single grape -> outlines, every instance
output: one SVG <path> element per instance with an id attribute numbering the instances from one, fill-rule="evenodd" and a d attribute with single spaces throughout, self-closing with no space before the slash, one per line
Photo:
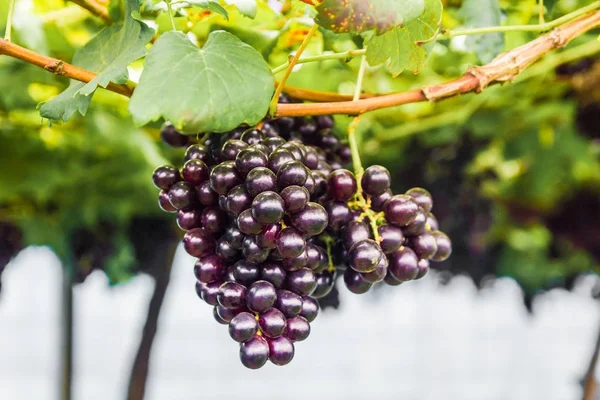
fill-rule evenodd
<path id="1" fill-rule="evenodd" d="M 408 245 L 416 254 L 419 259 L 428 259 L 432 257 L 436 254 L 437 250 L 437 242 L 436 238 L 430 232 L 425 232 L 418 236 L 410 237 L 408 240 Z"/>
<path id="2" fill-rule="evenodd" d="M 316 274 L 317 279 L 317 283 L 316 287 L 311 296 L 315 298 L 320 298 L 324 297 L 331 292 L 335 283 L 335 277 L 334 273 L 326 270 L 326 271 Z"/>
<path id="3" fill-rule="evenodd" d="M 217 241 L 215 253 L 225 261 L 232 262 L 238 259 L 240 255 L 238 249 L 234 248 L 230 242 L 229 242 L 225 236 L 221 236 Z"/>
<path id="4" fill-rule="evenodd" d="M 289 151 L 278 147 L 269 155 L 268 162 L 268 167 L 273 173 L 277 174 L 283 165 L 289 162 L 296 160 L 293 154 Z M 304 182 L 300 185 L 301 187 Z"/>
<path id="5" fill-rule="evenodd" d="M 309 236 L 314 236 L 323 232 L 327 226 L 328 222 L 328 216 L 326 211 L 319 203 L 309 202 L 303 210 L 291 216 L 291 223 L 297 230 Z"/>
<path id="6" fill-rule="evenodd" d="M 226 195 L 232 188 L 241 183 L 240 177 L 236 169 L 233 161 L 226 161 L 212 168 L 210 176 L 210 185 L 211 189 L 221 195 Z"/>
<path id="7" fill-rule="evenodd" d="M 239 214 L 237 218 L 237 225 L 240 231 L 246 235 L 257 234 L 261 233 L 262 229 L 263 229 L 264 225 L 254 219 L 251 209 L 246 209 Z"/>
<path id="8" fill-rule="evenodd" d="M 400 249 L 388 256 L 388 263 L 389 261 L 388 269 L 395 279 L 399 281 L 406 281 L 414 279 L 418 272 L 418 258 L 414 251 L 408 247 L 401 247 Z"/>
<path id="9" fill-rule="evenodd" d="M 242 211 L 251 208 L 252 198 L 246 189 L 246 185 L 237 185 L 229 191 L 227 195 L 226 206 L 228 211 L 237 217 Z"/>
<path id="10" fill-rule="evenodd" d="M 265 336 L 270 338 L 274 338 L 278 337 L 282 335 L 286 327 L 286 319 L 283 313 L 279 310 L 275 308 L 271 308 L 259 315 L 259 325 L 261 330 Z"/>
<path id="11" fill-rule="evenodd" d="M 384 279 L 384 281 L 387 285 L 392 286 L 398 286 L 403 283 L 403 281 L 397 280 L 389 270 L 388 268 L 388 271 Z"/>
<path id="12" fill-rule="evenodd" d="M 225 319 L 220 316 L 217 307 L 219 306 L 215 306 L 213 309 L 213 316 L 218 323 L 225 325 L 229 324 L 228 323 Z"/>
<path id="13" fill-rule="evenodd" d="M 246 188 L 249 194 L 253 197 L 257 196 L 259 193 L 267 191 L 272 191 L 276 190 L 276 177 L 274 173 L 270 170 L 266 168 L 262 167 L 256 167 L 249 172 L 246 178 Z"/>
<path id="14" fill-rule="evenodd" d="M 307 189 L 303 187 L 292 185 L 294 186 L 289 186 L 283 189 L 280 194 L 284 202 L 285 206 L 285 211 L 291 214 L 301 211 L 306 205 L 310 199 L 310 195 Z"/>
<path id="15" fill-rule="evenodd" d="M 302 296 L 303 303 L 302 304 L 302 309 L 300 315 L 305 318 L 308 322 L 312 322 L 317 316 L 319 312 L 319 305 L 317 301 L 311 296 Z"/>
<path id="16" fill-rule="evenodd" d="M 349 250 L 349 264 L 351 268 L 357 272 L 367 273 L 375 270 L 381 259 L 385 256 L 375 240 L 367 239 L 359 242 L 352 246 Z"/>
<path id="17" fill-rule="evenodd" d="M 348 206 L 345 202 L 337 201 L 330 201 L 325 204 L 325 209 L 327 213 L 329 222 L 328 223 L 328 227 L 332 232 L 337 232 L 347 225 L 351 218 L 351 214 L 350 210 Z"/>
<path id="18" fill-rule="evenodd" d="M 391 190 L 390 191 L 389 189 L 384 192 L 383 193 L 376 196 L 371 196 L 371 209 L 376 212 L 380 212 L 384 211 L 384 208 L 387 201 L 392 198 L 393 194 Z"/>
<path id="19" fill-rule="evenodd" d="M 226 282 L 220 286 L 219 291 L 217 297 L 218 303 L 224 307 L 230 309 L 236 309 L 241 307 L 245 305 L 246 301 L 246 297 L 247 289 L 242 285 L 238 283 L 232 282 Z"/>
<path id="20" fill-rule="evenodd" d="M 244 366 L 250 369 L 259 369 L 264 365 L 269 358 L 269 346 L 265 338 L 261 336 L 254 336 L 254 337 L 240 345 L 240 360 Z"/>
<path id="21" fill-rule="evenodd" d="M 259 194 L 255 197 L 252 203 L 252 216 L 259 222 L 263 224 L 274 224 L 280 221 L 284 213 L 284 200 L 276 193 L 271 191 L 267 191 Z"/>
<path id="22" fill-rule="evenodd" d="M 283 336 L 276 338 L 268 339 L 269 349 L 269 360 L 274 364 L 278 366 L 283 366 L 288 364 L 293 359 L 294 355 L 294 346 L 291 340 Z"/>
<path id="23" fill-rule="evenodd" d="M 413 279 L 417 280 L 422 278 L 428 273 L 430 268 L 430 264 L 429 260 L 421 259 L 423 260 L 419 260 L 418 265 L 418 272 L 415 278 Z"/>
<path id="24" fill-rule="evenodd" d="M 205 164 L 210 165 L 212 160 L 211 160 L 209 151 L 205 146 L 198 144 L 193 144 L 187 148 L 185 154 L 185 158 L 184 158 L 186 162 L 193 159 L 197 159 L 203 161 Z"/>
<path id="25" fill-rule="evenodd" d="M 178 170 L 174 167 L 168 165 L 157 167 L 157 169 L 154 172 L 152 178 L 154 185 L 161 190 L 168 191 L 173 185 L 181 180 L 180 174 Z"/>
<path id="26" fill-rule="evenodd" d="M 317 198 L 322 196 L 326 194 L 327 190 L 327 176 L 329 172 L 324 172 L 320 170 L 315 170 L 317 171 L 312 171 L 312 175 L 315 182 L 312 194 L 312 198 Z"/>
<path id="27" fill-rule="evenodd" d="M 260 275 L 260 268 L 256 265 L 250 263 L 243 259 L 236 262 L 233 266 L 233 274 L 235 281 L 244 285 L 249 285 L 258 280 Z"/>
<path id="28" fill-rule="evenodd" d="M 381 238 L 380 246 L 382 250 L 385 254 L 389 254 L 395 251 L 401 247 L 404 241 L 403 230 L 393 225 L 384 224 L 378 227 L 378 232 Z"/>
<path id="29" fill-rule="evenodd" d="M 374 165 L 367 168 L 364 172 L 361 181 L 363 191 L 369 195 L 374 196 L 380 195 L 390 188 L 391 184 L 391 177 L 389 172 L 384 166 Z"/>
<path id="30" fill-rule="evenodd" d="M 241 250 L 242 246 L 243 240 L 245 236 L 237 227 L 233 226 L 229 226 L 225 232 L 224 236 L 226 240 L 230 243 L 232 247 L 238 250 Z"/>
<path id="31" fill-rule="evenodd" d="M 218 202 L 218 194 L 211 189 L 210 185 L 210 181 L 206 181 L 197 187 L 197 197 L 200 203 L 205 206 L 216 205 Z"/>
<path id="32" fill-rule="evenodd" d="M 231 161 L 235 160 L 237 156 L 242 150 L 248 146 L 246 142 L 239 140 L 233 139 L 229 139 L 231 140 L 226 141 L 223 146 L 221 150 L 221 159 L 225 161 Z"/>
<path id="33" fill-rule="evenodd" d="M 439 230 L 439 224 L 437 219 L 434 214 L 433 215 L 430 211 L 427 216 L 426 229 L 433 231 Z"/>
<path id="34" fill-rule="evenodd" d="M 305 249 L 300 255 L 292 258 L 283 258 L 282 264 L 285 270 L 290 272 L 292 271 L 296 271 L 307 266 L 308 262 L 308 255 Z"/>
<path id="35" fill-rule="evenodd" d="M 192 185 L 196 186 L 208 180 L 210 175 L 209 167 L 202 161 L 197 159 L 193 159 L 186 162 L 182 169 L 182 175 L 184 180 Z"/>
<path id="36" fill-rule="evenodd" d="M 301 314 L 303 304 L 302 297 L 297 294 L 292 292 L 288 290 L 279 290 L 277 293 L 277 297 L 276 308 L 280 310 L 287 318 L 291 317 Z"/>
<path id="37" fill-rule="evenodd" d="M 191 230 L 190 230 L 184 235 L 183 242 L 184 248 L 187 253 L 195 257 L 200 257 L 214 252 L 216 243 L 213 236 L 207 231 L 202 228 L 196 228 Z"/>
<path id="38" fill-rule="evenodd" d="M 168 194 L 170 202 L 175 208 L 179 210 L 188 208 L 192 206 L 197 203 L 196 193 L 194 187 L 188 183 L 184 182 L 177 182 L 169 189 Z"/>
<path id="39" fill-rule="evenodd" d="M 434 261 L 443 261 L 447 259 L 451 255 L 452 251 L 452 244 L 450 238 L 444 233 L 440 231 L 434 231 L 430 233 L 435 239 L 437 247 L 437 251 L 435 253 L 431 258 Z"/>
<path id="40" fill-rule="evenodd" d="M 215 206 L 208 206 L 202 211 L 201 218 L 201 222 L 202 226 L 208 231 L 212 233 L 216 233 L 220 232 L 225 228 L 227 221 L 227 217 L 225 213 Z"/>
<path id="41" fill-rule="evenodd" d="M 253 169 L 257 167 L 266 167 L 268 164 L 268 159 L 266 154 L 259 150 L 255 148 L 244 148 L 237 156 L 235 162 L 236 167 L 241 176 L 245 176 Z"/>
<path id="42" fill-rule="evenodd" d="M 164 143 L 172 147 L 184 147 L 188 145 L 190 141 L 188 136 L 181 134 L 172 124 L 167 124 L 162 127 L 161 132 L 161 138 Z"/>
<path id="43" fill-rule="evenodd" d="M 396 195 L 386 202 L 384 211 L 386 219 L 389 223 L 399 226 L 407 226 L 416 219 L 420 207 L 414 202 L 412 197 L 405 195 Z"/>
<path id="44" fill-rule="evenodd" d="M 303 186 L 309 193 L 310 194 L 312 194 L 314 190 L 316 183 L 316 182 L 312 174 L 312 172 L 308 171 L 307 178 L 307 179 Z"/>
<path id="45" fill-rule="evenodd" d="M 235 268 L 233 265 L 229 265 L 231 266 L 227 267 L 225 276 L 224 281 L 225 282 L 231 281 L 232 282 L 236 282 L 237 280 L 235 276 Z"/>
<path id="46" fill-rule="evenodd" d="M 263 312 L 272 307 L 275 303 L 277 299 L 277 292 L 275 287 L 270 282 L 264 281 L 257 281 L 252 283 L 248 289 L 247 298 L 247 307 L 252 311 L 259 313 Z"/>
<path id="47" fill-rule="evenodd" d="M 229 326 L 229 333 L 232 339 L 238 342 L 245 342 L 249 340 L 254 337 L 258 329 L 258 323 L 253 314 L 246 312 L 241 312 L 231 319 Z"/>
<path id="48" fill-rule="evenodd" d="M 289 161 L 282 165 L 279 169 L 277 173 L 277 184 L 280 190 L 281 190 L 289 186 L 303 186 L 307 179 L 308 175 L 308 171 L 306 167 L 299 161 Z"/>
<path id="49" fill-rule="evenodd" d="M 268 262 L 263 264 L 260 272 L 260 279 L 270 282 L 278 289 L 282 287 L 285 281 L 286 273 L 284 269 L 278 264 L 274 262 Z"/>
<path id="50" fill-rule="evenodd" d="M 387 273 L 388 269 L 388 259 L 384 256 L 380 261 L 375 270 L 368 273 L 362 273 L 361 275 L 364 280 L 371 283 L 376 283 L 382 281 L 385 277 Z"/>
<path id="51" fill-rule="evenodd" d="M 199 295 L 207 304 L 215 306 L 218 304 L 217 298 L 219 291 L 219 289 L 223 282 L 219 281 L 215 281 L 217 282 L 213 282 L 206 284 L 201 282 L 197 282 L 197 288 L 199 287 L 200 294 Z"/>
<path id="52" fill-rule="evenodd" d="M 373 284 L 364 279 L 362 275 L 350 268 L 347 268 L 344 274 L 344 281 L 346 286 L 352 293 L 359 294 L 363 294 L 369 291 L 373 285 Z"/>
<path id="53" fill-rule="evenodd" d="M 185 231 L 201 227 L 201 211 L 196 208 L 192 208 L 194 209 L 182 210 L 177 211 L 177 217 L 176 221 L 178 226 Z"/>
<path id="54" fill-rule="evenodd" d="M 222 280 L 225 273 L 226 266 L 221 258 L 216 255 L 209 255 L 198 259 L 194 267 L 194 273 L 198 281 L 205 283 L 209 283 L 217 281 Z"/>
<path id="55" fill-rule="evenodd" d="M 347 249 L 349 249 L 357 243 L 361 241 L 366 240 L 370 238 L 371 232 L 369 227 L 366 223 L 357 221 L 350 221 L 342 231 L 341 237 L 343 245 Z"/>
<path id="56" fill-rule="evenodd" d="M 422 207 L 425 213 L 429 213 L 433 206 L 433 200 L 431 195 L 426 189 L 420 188 L 412 188 L 407 191 L 406 194 L 412 197 L 417 204 Z"/>
<path id="57" fill-rule="evenodd" d="M 300 255 L 304 252 L 306 246 L 306 242 L 300 233 L 293 228 L 287 227 L 282 230 L 277 238 L 276 243 L 276 247 L 279 253 L 285 258 L 291 258 L 296 257 Z"/>
<path id="58" fill-rule="evenodd" d="M 298 294 L 303 295 L 309 295 L 313 292 L 316 287 L 316 277 L 312 270 L 306 268 L 302 268 L 302 269 L 288 273 L 286 281 L 288 289 Z"/>
<path id="59" fill-rule="evenodd" d="M 250 128 L 243 133 L 241 137 L 241 140 L 251 145 L 254 144 L 258 144 L 262 142 L 266 137 L 264 133 L 259 129 L 254 128 Z"/>
<path id="60" fill-rule="evenodd" d="M 304 145 L 300 142 L 296 140 L 292 141 L 289 141 L 277 148 L 289 151 L 294 157 L 294 159 L 303 163 L 306 152 Z"/>
<path id="61" fill-rule="evenodd" d="M 402 229 L 405 236 L 417 236 L 421 234 L 426 231 L 427 215 L 425 211 L 424 211 L 422 207 L 419 207 L 415 220 Z"/>
<path id="62" fill-rule="evenodd" d="M 271 152 L 269 148 L 265 145 L 262 143 L 256 143 L 249 146 L 248 145 L 248 149 L 252 149 L 257 150 L 268 156 Z"/>
<path id="63" fill-rule="evenodd" d="M 243 241 L 242 248 L 242 253 L 246 260 L 251 263 L 259 264 L 265 261 L 269 257 L 270 250 L 259 247 L 254 236 L 246 236 Z"/>
<path id="64" fill-rule="evenodd" d="M 305 340 L 309 336 L 310 332 L 310 325 L 308 321 L 304 317 L 300 316 L 295 316 L 287 320 L 286 328 L 284 332 L 284 335 L 291 340 L 295 342 Z"/>
<path id="65" fill-rule="evenodd" d="M 272 153 L 277 147 L 285 143 L 286 141 L 282 137 L 278 136 L 270 136 L 265 139 L 262 143 L 264 145 L 269 149 L 269 153 L 266 154 L 268 154 Z"/>
<path id="66" fill-rule="evenodd" d="M 307 244 L 306 249 L 307 257 L 307 267 L 315 272 L 321 272 L 328 267 L 328 261 L 327 257 L 326 250 L 319 246 L 315 244 Z"/>
<path id="67" fill-rule="evenodd" d="M 276 241 L 278 236 L 282 229 L 280 224 L 270 224 L 266 225 L 258 235 L 256 235 L 256 241 L 259 247 L 266 249 L 276 249 Z"/>
<path id="68" fill-rule="evenodd" d="M 318 156 L 315 148 L 311 146 L 306 146 L 306 154 L 304 158 L 304 163 L 309 169 L 314 170 L 317 168 L 319 160 L 318 161 Z"/>
<path id="69" fill-rule="evenodd" d="M 231 323 L 230 322 L 235 316 L 244 311 L 244 309 L 243 308 L 231 309 L 226 308 L 219 304 L 215 307 L 216 314 L 221 318 L 217 319 L 217 321 L 218 321 L 225 324 Z"/>
<path id="70" fill-rule="evenodd" d="M 332 129 L 334 125 L 334 121 L 332 116 L 328 115 L 321 115 L 323 116 L 319 116 L 315 117 L 315 122 L 319 130 L 328 129 Z"/>
<path id="71" fill-rule="evenodd" d="M 177 209 L 171 204 L 169 199 L 168 192 L 161 190 L 159 193 L 158 199 L 159 207 L 164 211 L 170 213 L 177 212 Z"/>
<path id="72" fill-rule="evenodd" d="M 330 196 L 335 200 L 343 202 L 347 202 L 353 198 L 357 191 L 357 183 L 353 173 L 350 170 L 340 169 L 331 173 L 328 178 L 328 191 Z"/>

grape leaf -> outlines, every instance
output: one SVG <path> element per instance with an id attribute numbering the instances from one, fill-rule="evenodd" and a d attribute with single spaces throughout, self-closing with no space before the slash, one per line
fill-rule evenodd
<path id="1" fill-rule="evenodd" d="M 233 5 L 237 8 L 239 12 L 246 16 L 250 18 L 255 18 L 257 11 L 257 5 L 256 0 L 226 0 L 227 4 Z"/>
<path id="2" fill-rule="evenodd" d="M 388 62 L 392 75 L 396 76 L 407 69 L 417 74 L 424 66 L 433 42 L 425 44 L 419 43 L 433 38 L 437 33 L 440 26 L 443 8 L 441 0 L 425 0 L 425 12 L 419 17 L 405 26 L 395 28 L 382 35 L 373 35 L 366 43 L 367 48 L 366 57 L 370 65 L 374 66 Z"/>
<path id="3" fill-rule="evenodd" d="M 226 19 L 229 19 L 229 14 L 228 16 L 227 10 L 220 5 L 218 1 L 210 0 L 188 0 L 184 1 L 190 5 L 194 5 L 208 10 L 216 13 L 222 16 Z"/>
<path id="4" fill-rule="evenodd" d="M 501 24 L 501 10 L 498 0 L 465 0 L 462 5 L 461 12 L 465 20 L 465 24 L 469 27 L 474 28 L 496 26 Z M 490 62 L 504 49 L 504 34 L 500 32 L 481 35 L 468 36 L 465 43 L 468 49 L 475 52 L 480 61 L 485 64 Z"/>
<path id="5" fill-rule="evenodd" d="M 179 130 L 186 133 L 211 132 L 224 132 L 232 129 L 245 122 L 252 125 L 258 122 L 266 115 L 271 96 L 274 90 L 274 77 L 267 64 L 258 52 L 235 36 L 225 31 L 212 31 L 206 43 L 201 50 L 180 32 L 167 32 L 157 40 L 148 55 L 140 81 L 129 103 L 129 108 L 136 124 L 141 125 L 164 118 L 170 121 Z"/>
<path id="6" fill-rule="evenodd" d="M 371 1 L 363 0 L 325 0 L 317 7 L 318 15 L 315 21 L 323 28 L 339 33 L 360 33 L 373 30 L 378 34 L 384 33 L 394 28 L 405 25 L 420 16 L 425 11 L 425 0 L 375 0 Z"/>
<path id="7" fill-rule="evenodd" d="M 76 112 L 85 115 L 93 94 L 98 86 L 105 87 L 111 82 L 118 83 L 125 83 L 128 78 L 127 66 L 134 61 L 144 56 L 146 52 L 145 46 L 153 36 L 153 30 L 131 16 L 132 12 L 138 9 L 138 0 L 127 0 L 124 23 L 111 25 L 103 30 L 75 53 L 72 64 L 99 73 L 96 77 L 87 84 L 73 80 L 65 91 L 53 99 L 40 105 L 40 113 L 42 117 L 55 121 L 66 121 Z"/>

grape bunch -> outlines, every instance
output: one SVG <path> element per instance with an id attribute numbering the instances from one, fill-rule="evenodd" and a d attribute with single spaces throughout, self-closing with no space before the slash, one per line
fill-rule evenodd
<path id="1" fill-rule="evenodd" d="M 285 118 L 264 121 L 261 127 L 241 127 L 224 134 L 209 134 L 187 147 L 184 164 L 181 169 L 162 165 L 153 173 L 153 182 L 159 190 L 158 205 L 166 212 L 175 213 L 178 226 L 185 231 L 183 246 L 188 253 L 197 259 L 194 268 L 197 295 L 213 308 L 214 317 L 221 324 L 228 325 L 231 338 L 240 344 L 240 358 L 243 365 L 252 369 L 261 368 L 268 360 L 277 365 L 287 365 L 294 357 L 295 343 L 307 339 L 311 324 L 319 312 L 318 299 L 328 295 L 335 287 L 338 271 L 344 271 L 345 284 L 353 293 L 364 293 L 382 279 L 393 285 L 423 276 L 428 270 L 429 260 L 442 260 L 450 254 L 450 240 L 437 229 L 437 223 L 431 212 L 432 198 L 424 189 L 412 189 L 404 195 L 393 196 L 390 190 L 390 175 L 383 167 L 375 166 L 367 168 L 359 183 L 348 169 L 342 169 L 351 159 L 350 149 L 333 134 L 333 118 L 326 116 L 313 119 Z M 185 141 L 170 125 L 163 130 L 162 139 L 180 147 Z"/>

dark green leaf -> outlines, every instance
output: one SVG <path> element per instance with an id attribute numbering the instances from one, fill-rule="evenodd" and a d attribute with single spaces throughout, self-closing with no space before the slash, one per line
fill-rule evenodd
<path id="1" fill-rule="evenodd" d="M 501 18 L 502 14 L 498 0 L 465 0 L 462 5 L 461 12 L 465 20 L 466 27 L 477 28 L 493 26 L 497 26 L 501 24 Z M 466 46 L 471 51 L 475 51 L 481 62 L 485 64 L 491 62 L 504 48 L 504 33 L 497 32 L 481 35 L 476 35 L 468 36 L 466 40 Z"/>

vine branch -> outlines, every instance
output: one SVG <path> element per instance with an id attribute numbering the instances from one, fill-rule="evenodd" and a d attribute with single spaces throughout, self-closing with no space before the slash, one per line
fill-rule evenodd
<path id="1" fill-rule="evenodd" d="M 109 16 L 107 8 L 98 3 L 94 0 L 69 0 L 72 2 L 87 10 L 94 15 L 102 19 L 106 22 L 110 24 L 112 21 Z"/>

